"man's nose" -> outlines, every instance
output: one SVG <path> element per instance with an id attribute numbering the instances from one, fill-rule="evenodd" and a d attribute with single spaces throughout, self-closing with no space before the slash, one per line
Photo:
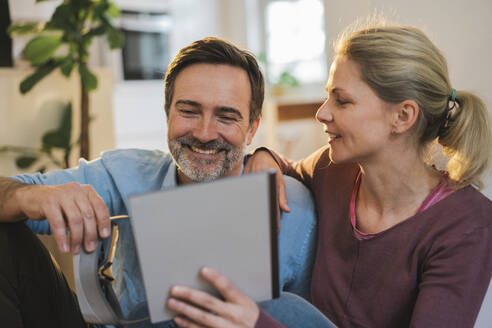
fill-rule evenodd
<path id="1" fill-rule="evenodd" d="M 320 122 L 322 123 L 331 122 L 333 121 L 333 116 L 331 112 L 329 104 L 327 99 L 318 109 L 316 115 L 316 119 Z"/>
<path id="2" fill-rule="evenodd" d="M 201 142 L 204 143 L 217 139 L 219 135 L 218 134 L 216 123 L 213 119 L 206 118 L 202 118 L 193 129 L 193 136 Z"/>

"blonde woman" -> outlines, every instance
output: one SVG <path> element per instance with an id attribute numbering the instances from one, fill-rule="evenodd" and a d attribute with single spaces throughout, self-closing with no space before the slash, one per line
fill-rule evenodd
<path id="1" fill-rule="evenodd" d="M 268 315 L 228 283 L 228 279 L 208 268 L 203 274 L 225 295 L 225 302 L 181 286 L 173 290 L 169 305 L 188 318 L 178 318 L 177 322 L 184 327 L 221 327 L 232 326 L 281 327 L 272 317 L 289 327 L 330 326 L 330 320 L 339 327 L 473 327 L 491 277 L 492 267 L 492 202 L 475 189 L 481 186 L 480 176 L 487 168 L 492 146 L 488 113 L 482 101 L 471 93 L 454 89 L 449 80 L 446 61 L 442 54 L 421 31 L 413 27 L 393 26 L 373 26 L 343 35 L 336 45 L 336 57 L 331 67 L 327 87 L 328 97 L 316 114 L 329 137 L 328 145 L 298 163 L 292 163 L 271 152 L 258 150 L 248 164 L 255 170 L 278 165 L 282 171 L 304 182 L 313 192 L 318 212 L 319 225 L 317 254 L 312 276 L 311 293 L 313 307 L 294 301 L 285 301 L 286 296 L 261 305 Z M 425 153 L 436 139 L 449 159 L 447 171 L 439 171 L 425 161 Z M 211 311 L 213 315 L 189 304 L 193 303 Z M 320 319 L 314 307 L 321 311 L 326 320 Z"/>

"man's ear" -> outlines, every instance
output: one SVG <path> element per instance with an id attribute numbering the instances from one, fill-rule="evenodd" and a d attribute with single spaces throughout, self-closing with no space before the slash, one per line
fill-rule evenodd
<path id="1" fill-rule="evenodd" d="M 258 118 L 252 123 L 251 124 L 249 130 L 247 138 L 247 145 L 250 145 L 252 141 L 254 136 L 256 133 L 259 126 L 260 120 L 260 118 Z"/>
<path id="2" fill-rule="evenodd" d="M 400 134 L 405 132 L 411 129 L 417 121 L 419 113 L 419 105 L 415 101 L 411 100 L 406 100 L 396 105 L 395 105 L 394 109 L 392 122 L 393 128 L 392 132 L 395 134 Z"/>

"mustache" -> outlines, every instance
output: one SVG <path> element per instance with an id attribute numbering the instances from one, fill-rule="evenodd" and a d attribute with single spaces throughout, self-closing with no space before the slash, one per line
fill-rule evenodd
<path id="1" fill-rule="evenodd" d="M 233 149 L 233 146 L 227 142 L 223 140 L 217 139 L 209 141 L 204 143 L 194 137 L 189 135 L 185 135 L 174 139 L 182 145 L 191 147 L 195 147 L 206 150 L 217 150 L 222 151 L 222 150 L 227 152 Z"/>

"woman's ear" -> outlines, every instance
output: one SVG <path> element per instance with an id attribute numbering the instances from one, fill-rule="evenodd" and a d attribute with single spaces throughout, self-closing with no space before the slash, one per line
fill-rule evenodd
<path id="1" fill-rule="evenodd" d="M 392 132 L 395 134 L 400 134 L 410 130 L 417 120 L 419 113 L 419 105 L 415 101 L 411 100 L 407 100 L 395 105 L 393 115 L 393 123 L 392 121 L 393 128 Z"/>

